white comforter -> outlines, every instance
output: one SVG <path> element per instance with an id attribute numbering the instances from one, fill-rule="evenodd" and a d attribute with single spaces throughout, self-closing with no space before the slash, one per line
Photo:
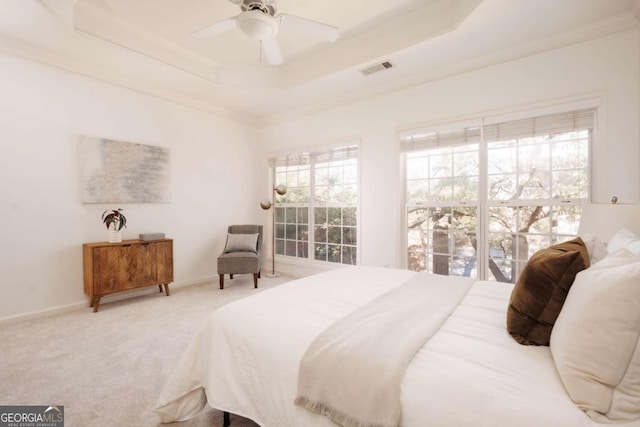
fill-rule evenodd
<path id="1" fill-rule="evenodd" d="M 186 420 L 199 414 L 207 405 L 249 418 L 266 427 L 336 426 L 323 416 L 314 414 L 294 405 L 299 364 L 308 346 L 318 334 L 335 321 L 417 274 L 409 271 L 371 267 L 351 267 L 337 270 L 294 281 L 230 304 L 214 312 L 189 346 L 161 394 L 156 409 L 163 422 Z M 520 346 L 507 334 L 505 327 L 506 309 L 511 290 L 509 284 L 477 281 L 442 327 L 418 353 L 407 369 L 401 388 L 401 425 L 407 427 L 442 426 L 590 426 L 597 425 L 574 405 L 566 393 L 556 370 L 548 347 Z"/>

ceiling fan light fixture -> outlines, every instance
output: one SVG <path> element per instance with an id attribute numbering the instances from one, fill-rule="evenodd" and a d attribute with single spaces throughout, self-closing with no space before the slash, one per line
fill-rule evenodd
<path id="1" fill-rule="evenodd" d="M 275 18 L 266 14 L 259 10 L 253 10 L 251 11 L 244 12 L 238 16 L 238 26 L 241 30 L 243 32 L 250 37 L 257 40 L 263 40 L 275 37 L 278 31 L 278 24 Z"/>

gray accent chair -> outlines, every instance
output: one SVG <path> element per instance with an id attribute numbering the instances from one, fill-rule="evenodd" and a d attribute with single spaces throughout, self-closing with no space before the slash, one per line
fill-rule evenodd
<path id="1" fill-rule="evenodd" d="M 232 225 L 228 227 L 228 234 L 258 234 L 257 243 L 255 252 L 245 251 L 237 251 L 227 252 L 227 244 L 221 254 L 217 257 L 217 269 L 219 276 L 220 289 L 224 289 L 224 275 L 229 274 L 232 280 L 234 274 L 253 274 L 254 284 L 254 288 L 258 288 L 258 279 L 260 275 L 262 260 L 262 247 L 263 225 Z"/>

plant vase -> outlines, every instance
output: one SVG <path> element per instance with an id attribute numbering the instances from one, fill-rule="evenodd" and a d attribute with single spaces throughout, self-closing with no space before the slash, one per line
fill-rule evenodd
<path id="1" fill-rule="evenodd" d="M 109 225 L 108 230 L 108 239 L 109 243 L 118 243 L 122 241 L 121 235 L 121 231 L 117 229 L 119 228 L 119 222 L 113 222 Z"/>

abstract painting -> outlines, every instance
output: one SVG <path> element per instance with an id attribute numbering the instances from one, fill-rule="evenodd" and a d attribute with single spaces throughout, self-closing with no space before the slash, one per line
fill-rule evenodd
<path id="1" fill-rule="evenodd" d="M 80 168 L 81 198 L 81 203 L 167 203 L 171 201 L 171 193 L 170 152 L 168 148 L 85 136 L 79 136 L 78 140 Z"/>

